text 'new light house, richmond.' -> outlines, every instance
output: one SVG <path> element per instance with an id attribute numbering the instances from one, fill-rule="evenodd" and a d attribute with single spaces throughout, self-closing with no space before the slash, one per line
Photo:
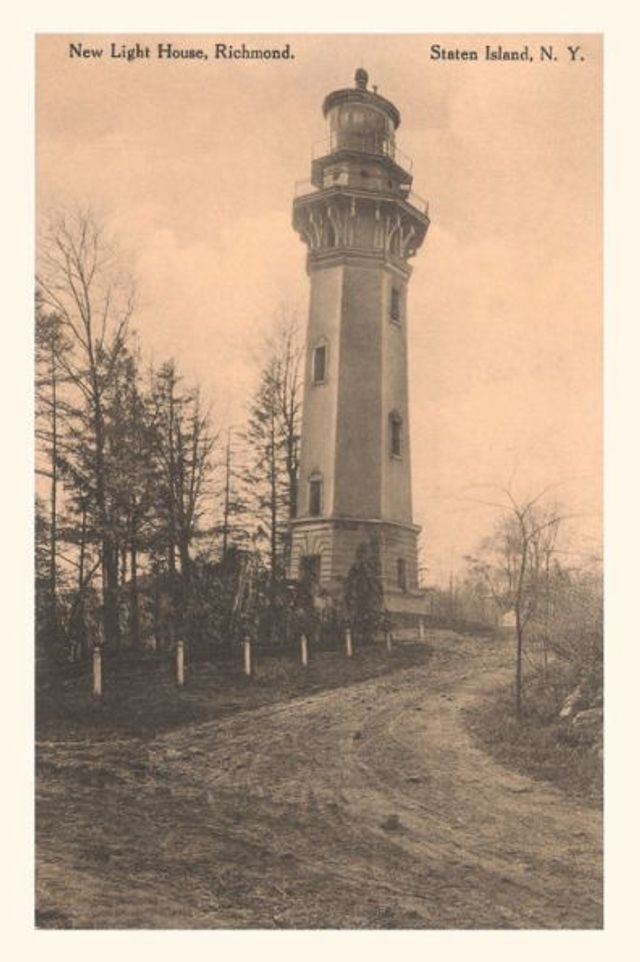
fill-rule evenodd
<path id="1" fill-rule="evenodd" d="M 307 268 L 310 279 L 310 302 L 304 373 L 304 399 L 298 513 L 292 521 L 291 577 L 309 576 L 332 593 L 338 593 L 362 543 L 372 545 L 378 553 L 385 605 L 389 612 L 421 613 L 424 602 L 418 588 L 417 538 L 419 531 L 412 518 L 407 358 L 408 329 L 407 288 L 411 270 L 409 262 L 423 242 L 429 225 L 427 205 L 411 192 L 411 162 L 394 146 L 400 115 L 395 105 L 368 87 L 368 74 L 360 68 L 355 75 L 356 87 L 330 92 L 322 108 L 329 125 L 329 138 L 314 150 L 310 182 L 298 185 L 293 207 L 293 225 L 308 247 Z"/>

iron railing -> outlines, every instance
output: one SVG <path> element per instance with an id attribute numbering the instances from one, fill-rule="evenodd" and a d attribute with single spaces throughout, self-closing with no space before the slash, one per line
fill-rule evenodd
<path id="1" fill-rule="evenodd" d="M 312 148 L 312 159 L 316 160 L 329 155 L 339 149 L 352 150 L 364 153 L 388 157 L 405 170 L 410 173 L 413 165 L 412 159 L 402 151 L 387 137 L 369 133 L 350 132 L 349 134 L 341 134 L 339 138 L 336 134 L 315 143 Z"/>
<path id="2" fill-rule="evenodd" d="M 415 208 L 424 215 L 428 217 L 429 209 L 429 202 L 413 191 L 402 191 L 397 195 L 384 194 L 384 199 L 388 199 L 392 196 L 395 196 L 409 204 Z M 318 193 L 319 189 L 308 179 L 295 181 L 294 190 L 294 197 L 297 198 L 313 194 Z M 350 186 L 344 185 L 332 185 L 332 189 L 338 190 L 342 189 L 351 190 Z M 365 196 L 368 188 L 358 187 L 357 192 Z M 377 188 L 371 188 L 372 193 Z"/>

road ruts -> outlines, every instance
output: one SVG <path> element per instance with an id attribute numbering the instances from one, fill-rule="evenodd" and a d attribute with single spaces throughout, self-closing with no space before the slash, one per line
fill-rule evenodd
<path id="1" fill-rule="evenodd" d="M 164 735 L 152 741 L 98 749 L 88 744 L 57 749 L 59 765 L 99 765 L 122 780 L 114 830 L 131 848 L 131 862 L 122 861 L 121 874 L 109 872 L 109 885 L 85 896 L 76 893 L 71 915 L 75 924 L 89 924 L 86 917 L 117 925 L 144 917 L 149 927 L 271 927 L 596 928 L 602 925 L 601 822 L 600 812 L 577 804 L 558 790 L 502 768 L 473 743 L 461 711 L 507 677 L 510 650 L 503 643 L 446 636 L 436 642 L 429 665 Z M 188 913 L 173 905 L 171 865 L 178 859 L 186 866 L 180 897 L 190 905 Z M 162 823 L 145 827 L 144 814 L 162 789 L 167 793 Z M 78 852 L 90 834 L 90 820 L 75 819 L 69 830 Z M 146 864 L 145 889 L 126 885 L 126 865 Z M 149 887 L 162 907 L 158 921 L 149 915 Z M 193 809 L 187 832 L 178 830 L 175 819 Z M 140 821 L 133 826 L 126 819 L 127 805 L 135 806 Z M 130 768 L 133 758 L 145 776 L 133 781 Z"/>

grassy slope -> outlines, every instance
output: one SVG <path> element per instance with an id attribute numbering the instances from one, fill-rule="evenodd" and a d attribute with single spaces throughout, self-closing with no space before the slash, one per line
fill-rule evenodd
<path id="1" fill-rule="evenodd" d="M 535 778 L 551 782 L 584 804 L 598 806 L 602 803 L 603 787 L 602 758 L 597 745 L 580 740 L 573 732 L 570 721 L 560 720 L 559 715 L 567 689 L 566 681 L 561 674 L 545 686 L 539 676 L 529 680 L 526 692 L 524 716 L 520 722 L 515 718 L 513 688 L 511 684 L 496 691 L 485 701 L 466 712 L 468 725 L 483 748 L 504 766 Z"/>
<path id="2" fill-rule="evenodd" d="M 423 644 L 404 644 L 396 646 L 391 656 L 381 645 L 354 652 L 354 658 L 347 659 L 343 652 L 312 653 L 308 667 L 303 669 L 293 654 L 257 657 L 253 679 L 242 675 L 240 653 L 233 661 L 187 665 L 185 688 L 179 690 L 175 683 L 172 660 L 169 655 L 105 660 L 103 671 L 103 697 L 98 700 L 91 695 L 90 666 L 54 686 L 40 687 L 37 697 L 36 728 L 38 740 L 110 737 L 114 735 L 148 737 L 186 724 L 209 721 L 239 710 L 251 709 L 319 691 L 343 686 L 422 663 L 429 657 L 429 647 Z"/>

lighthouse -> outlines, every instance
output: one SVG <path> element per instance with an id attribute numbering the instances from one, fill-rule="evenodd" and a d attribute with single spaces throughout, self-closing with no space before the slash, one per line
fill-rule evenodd
<path id="1" fill-rule="evenodd" d="M 339 594 L 361 544 L 373 545 L 378 556 L 385 606 L 389 612 L 421 613 L 424 605 L 418 587 L 417 541 L 420 528 L 413 524 L 409 425 L 407 288 L 412 269 L 410 262 L 422 244 L 429 226 L 428 205 L 412 192 L 412 163 L 396 148 L 395 135 L 401 119 L 397 107 L 369 86 L 366 70 L 356 70 L 354 87 L 332 91 L 325 99 L 322 110 L 328 125 L 328 138 L 313 149 L 310 181 L 296 185 L 292 224 L 307 247 L 310 301 L 305 354 L 302 434 L 297 515 L 291 522 L 291 576 L 310 578 L 331 593 Z"/>

